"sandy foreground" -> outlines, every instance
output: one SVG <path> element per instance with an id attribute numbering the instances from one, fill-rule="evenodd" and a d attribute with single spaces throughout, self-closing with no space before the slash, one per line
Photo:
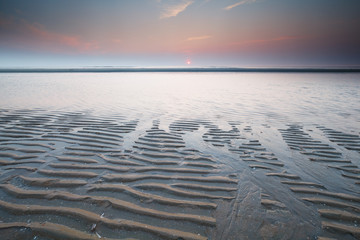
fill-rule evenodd
<path id="1" fill-rule="evenodd" d="M 30 110 L 2 110 L 0 115 L 0 233 L 3 239 L 223 239 L 360 239 L 360 138 L 358 133 L 345 132 L 319 125 L 286 125 L 282 128 L 276 128 L 265 124 L 253 126 L 234 121 L 228 122 L 226 129 L 217 125 L 210 119 L 178 119 L 164 125 L 158 119 L 146 120 L 145 125 L 142 119 L 128 119 L 124 117 L 103 117 L 81 112 L 69 112 Z"/>

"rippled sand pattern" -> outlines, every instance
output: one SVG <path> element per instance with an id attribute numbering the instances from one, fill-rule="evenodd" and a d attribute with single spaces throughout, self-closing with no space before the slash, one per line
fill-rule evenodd
<path id="1" fill-rule="evenodd" d="M 135 141 L 132 149 L 122 149 L 123 137 L 137 128 L 137 120 L 127 121 L 123 119 L 101 119 L 78 113 L 55 113 L 49 114 L 33 111 L 17 111 L 15 112 L 3 112 L 1 118 L 1 155 L 2 181 L 0 187 L 4 197 L 0 201 L 0 207 L 7 217 L 1 217 L 0 229 L 29 227 L 34 233 L 54 237 L 68 238 L 70 228 L 74 239 L 86 239 L 104 235 L 112 228 L 118 232 L 127 231 L 129 236 L 152 238 L 179 239 L 206 239 L 207 230 L 216 227 L 216 219 L 212 215 L 218 205 L 217 201 L 232 201 L 237 191 L 237 177 L 221 174 L 221 167 L 213 157 L 201 153 L 193 149 L 187 149 L 181 135 L 160 130 L 156 123 Z M 80 221 L 79 226 L 74 228 L 71 224 L 67 225 L 66 217 Z M 133 235 L 133 231 L 140 232 Z M 111 232 L 112 237 L 117 235 Z"/>
<path id="2" fill-rule="evenodd" d="M 125 117 L 104 117 L 84 112 L 70 112 L 31 110 L 2 110 L 0 116 L 0 233 L 8 239 L 122 239 L 326 239 L 360 239 L 360 203 L 359 136 L 313 125 L 309 126 L 290 124 L 278 129 L 265 124 L 253 126 L 239 121 L 229 121 L 225 129 L 208 119 L 177 119 L 164 127 L 159 120 L 129 119 Z M 274 148 L 262 134 L 277 136 L 278 147 Z"/>
<path id="3" fill-rule="evenodd" d="M 302 200 L 318 205 L 318 211 L 321 217 L 321 224 L 323 229 L 334 232 L 340 232 L 350 234 L 356 238 L 360 238 L 360 229 L 357 224 L 360 219 L 360 204 L 360 196 L 357 191 L 352 194 L 347 194 L 329 191 L 322 185 L 311 183 L 302 184 L 298 182 L 291 183 L 287 182 L 286 184 L 295 185 L 290 187 L 291 191 L 297 193 Z M 354 178 L 358 177 L 360 172 L 358 165 L 353 163 L 358 163 L 357 159 L 353 162 L 349 159 L 343 156 L 343 154 L 335 148 L 322 141 L 316 140 L 303 130 L 301 126 L 292 125 L 285 129 L 280 129 L 283 138 L 291 149 L 298 151 L 302 154 L 306 155 L 309 160 L 315 163 L 324 165 L 330 169 L 335 169 L 340 171 L 343 177 Z M 342 143 L 343 139 L 347 136 L 355 140 L 360 137 L 350 134 L 346 134 L 321 127 L 317 127 L 324 131 L 331 141 Z M 346 144 L 345 148 L 349 149 Z"/>

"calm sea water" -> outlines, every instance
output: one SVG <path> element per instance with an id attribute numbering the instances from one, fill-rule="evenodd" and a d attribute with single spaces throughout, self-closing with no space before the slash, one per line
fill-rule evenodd
<path id="1" fill-rule="evenodd" d="M 160 118 L 169 120 L 183 118 L 197 118 L 221 121 L 240 121 L 252 123 L 293 123 L 320 124 L 338 129 L 360 131 L 360 74 L 347 74 L 245 73 L 39 73 L 12 73 L 10 74 L 0 74 L 0 107 L 4 109 L 37 109 L 71 111 L 89 111 L 96 114 L 107 115 L 122 115 L 144 119 Z"/>

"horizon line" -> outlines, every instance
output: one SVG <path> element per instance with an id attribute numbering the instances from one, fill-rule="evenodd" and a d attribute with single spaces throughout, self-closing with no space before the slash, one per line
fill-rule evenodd
<path id="1" fill-rule="evenodd" d="M 246 67 L 243 68 L 239 67 L 107 67 L 102 67 L 96 67 L 54 68 L 0 68 L 0 73 L 63 73 L 72 73 L 101 72 L 168 72 L 280 72 L 278 73 L 285 72 L 293 73 L 300 72 L 298 73 L 304 72 L 315 73 L 317 72 L 322 73 L 332 72 L 337 73 L 356 72 L 360 72 L 360 66 L 352 67 L 285 67 L 256 67 L 252 68 Z"/>

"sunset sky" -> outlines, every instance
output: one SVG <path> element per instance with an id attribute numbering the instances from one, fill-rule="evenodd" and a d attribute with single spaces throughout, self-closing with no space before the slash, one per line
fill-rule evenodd
<path id="1" fill-rule="evenodd" d="M 0 68 L 13 67 L 52 67 L 133 66 L 139 67 L 180 66 L 279 67 L 360 66 L 360 0 L 173 0 L 60 0 L 0 0 Z"/>

